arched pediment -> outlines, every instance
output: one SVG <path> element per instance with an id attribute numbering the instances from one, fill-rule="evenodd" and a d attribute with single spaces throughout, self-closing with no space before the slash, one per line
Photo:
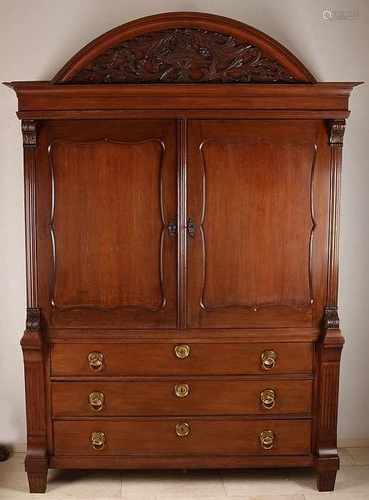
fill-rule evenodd
<path id="1" fill-rule="evenodd" d="M 295 56 L 275 40 L 261 32 L 243 23 L 226 18 L 208 14 L 194 13 L 168 13 L 143 18 L 120 26 L 99 37 L 81 50 L 63 67 L 53 79 L 53 83 L 88 84 L 131 83 L 308 83 L 315 83 L 314 77 Z"/>

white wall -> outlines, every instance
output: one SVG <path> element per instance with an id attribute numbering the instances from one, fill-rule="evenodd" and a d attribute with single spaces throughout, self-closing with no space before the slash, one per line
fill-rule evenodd
<path id="1" fill-rule="evenodd" d="M 239 19 L 267 33 L 288 47 L 322 81 L 348 81 L 369 80 L 369 2 L 365 0 L 286 0 L 279 2 L 272 0 L 138 0 L 131 1 L 113 0 L 0 0 L 0 81 L 19 80 L 43 80 L 51 78 L 67 59 L 89 41 L 113 27 L 138 17 L 168 11 L 188 10 L 209 12 Z M 343 182 L 340 297 L 341 305 L 341 324 L 347 340 L 343 355 L 339 433 L 341 439 L 369 438 L 369 400 L 368 396 L 369 348 L 369 264 L 369 232 L 368 228 L 369 202 L 368 188 L 369 180 L 368 150 L 369 132 L 369 84 L 354 90 L 351 102 L 352 116 L 349 120 L 345 138 Z M 0 90 L 0 367 L 0 442 L 23 442 L 25 438 L 23 369 L 19 341 L 25 322 L 25 286 L 22 151 L 19 123 L 15 115 L 16 99 L 12 91 L 2 86 Z M 336 10 L 358 9 L 356 20 L 324 21 L 321 14 L 327 7 Z"/>

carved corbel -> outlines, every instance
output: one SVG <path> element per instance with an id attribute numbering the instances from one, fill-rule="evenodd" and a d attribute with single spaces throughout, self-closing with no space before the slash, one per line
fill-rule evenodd
<path id="1" fill-rule="evenodd" d="M 24 147 L 36 147 L 37 145 L 37 122 L 33 120 L 22 120 L 21 126 L 23 138 L 23 143 Z"/>
<path id="2" fill-rule="evenodd" d="M 27 308 L 26 325 L 26 330 L 35 331 L 40 331 L 41 329 L 41 316 L 40 309 L 38 308 Z"/>
<path id="3" fill-rule="evenodd" d="M 323 321 L 323 331 L 327 333 L 327 330 L 338 330 L 340 326 L 339 318 L 338 314 L 338 310 L 337 306 L 327 306 L 325 309 Z"/>
<path id="4" fill-rule="evenodd" d="M 329 144 L 332 145 L 338 145 L 342 146 L 343 144 L 343 139 L 345 131 L 345 127 L 346 123 L 345 120 L 333 120 L 329 121 Z"/>
<path id="5" fill-rule="evenodd" d="M 33 308 L 27 307 L 26 324 L 26 328 L 24 332 L 23 336 L 21 340 L 21 344 L 25 361 L 28 361 L 27 356 L 27 350 L 36 350 L 40 351 L 38 356 L 32 355 L 32 360 L 35 360 L 36 356 L 42 363 L 43 353 L 43 344 L 41 330 L 41 313 L 39 308 L 31 307 Z"/>

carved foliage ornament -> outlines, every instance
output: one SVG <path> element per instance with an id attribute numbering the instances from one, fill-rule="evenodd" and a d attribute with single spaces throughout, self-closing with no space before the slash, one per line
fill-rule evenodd
<path id="1" fill-rule="evenodd" d="M 71 79 L 70 83 L 146 83 L 161 82 L 165 83 L 238 82 L 296 82 L 295 78 L 278 62 L 268 57 L 257 46 L 238 40 L 230 35 L 200 29 L 188 28 L 178 28 L 148 33 L 131 39 L 109 49 L 98 57 Z"/>

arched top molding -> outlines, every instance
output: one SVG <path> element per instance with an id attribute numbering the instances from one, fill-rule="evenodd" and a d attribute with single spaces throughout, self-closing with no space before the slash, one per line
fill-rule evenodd
<path id="1" fill-rule="evenodd" d="M 232 19 L 204 13 L 181 12 L 155 15 L 139 19 L 120 26 L 99 37 L 84 47 L 66 63 L 50 83 L 61 84 L 157 83 L 316 83 L 315 78 L 291 52 L 274 39 L 252 27 Z"/>

